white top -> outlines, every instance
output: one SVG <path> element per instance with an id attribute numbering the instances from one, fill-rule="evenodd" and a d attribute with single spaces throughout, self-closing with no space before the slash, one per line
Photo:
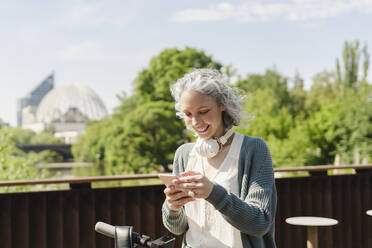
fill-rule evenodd
<path id="1" fill-rule="evenodd" d="M 301 217 L 295 217 L 287 218 L 286 221 L 288 224 L 306 226 L 330 226 L 338 224 L 338 221 L 334 219 L 330 218 L 321 217 L 303 216 L 299 216 Z"/>
<path id="2" fill-rule="evenodd" d="M 186 241 L 188 246 L 195 248 L 199 247 L 202 248 L 232 248 L 243 248 L 242 244 L 240 231 L 231 225 L 225 220 L 220 212 L 215 209 L 213 205 L 212 205 L 204 199 L 196 199 L 195 201 L 187 203 L 185 206 L 189 229 L 186 233 Z M 238 180 L 237 181 L 238 169 L 238 163 L 240 151 L 244 136 L 240 134 L 235 133 L 230 149 L 224 160 L 215 174 L 208 178 L 212 181 L 221 185 L 231 194 L 239 195 Z M 207 161 L 207 159 L 200 156 L 193 149 L 190 154 L 189 161 L 187 165 L 186 171 L 197 171 L 203 174 L 203 166 Z"/>

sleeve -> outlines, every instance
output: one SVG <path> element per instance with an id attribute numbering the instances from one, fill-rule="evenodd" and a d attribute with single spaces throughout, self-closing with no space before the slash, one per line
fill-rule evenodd
<path id="1" fill-rule="evenodd" d="M 274 175 L 270 152 L 265 142 L 260 139 L 255 139 L 252 156 L 250 161 L 244 161 L 244 166 L 248 166 L 251 162 L 249 173 L 249 177 L 248 181 L 243 178 L 242 183 L 242 190 L 248 191 L 244 200 L 235 195 L 230 193 L 220 185 L 215 184 L 211 193 L 207 199 L 223 216 L 229 223 L 244 233 L 253 236 L 260 237 L 266 234 L 270 229 L 275 220 L 276 195 Z M 247 149 L 242 149 L 242 152 L 248 152 Z"/>
<path id="2" fill-rule="evenodd" d="M 178 235 L 182 234 L 183 233 L 188 229 L 187 218 L 186 214 L 183 206 L 179 211 L 175 211 L 169 208 L 165 200 L 162 207 L 162 218 L 164 226 L 172 233 Z M 180 147 L 179 147 L 176 152 L 173 164 L 173 174 L 178 175 L 183 171 L 182 167 L 183 163 L 182 158 L 182 150 L 184 146 L 184 145 Z"/>

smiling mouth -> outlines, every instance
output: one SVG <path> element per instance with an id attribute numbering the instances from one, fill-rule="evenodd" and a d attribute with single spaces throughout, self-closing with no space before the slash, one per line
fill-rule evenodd
<path id="1" fill-rule="evenodd" d="M 208 130 L 209 126 L 208 124 L 205 128 L 201 129 L 197 129 L 195 128 L 194 130 L 199 133 L 204 133 Z"/>

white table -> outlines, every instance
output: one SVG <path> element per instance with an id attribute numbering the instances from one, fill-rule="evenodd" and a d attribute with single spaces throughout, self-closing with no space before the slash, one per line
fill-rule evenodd
<path id="1" fill-rule="evenodd" d="M 307 228 L 307 248 L 318 248 L 318 227 L 321 226 L 332 226 L 338 224 L 338 221 L 334 219 L 330 218 L 321 217 L 307 216 L 301 216 L 297 217 L 291 217 L 286 219 L 286 223 L 293 225 L 306 226 Z"/>
<path id="2" fill-rule="evenodd" d="M 367 215 L 372 216 L 372 210 L 367 210 L 366 213 Z"/>

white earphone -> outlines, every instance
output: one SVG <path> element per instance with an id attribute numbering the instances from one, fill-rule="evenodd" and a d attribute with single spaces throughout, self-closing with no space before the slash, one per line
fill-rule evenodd
<path id="1" fill-rule="evenodd" d="M 195 151 L 200 155 L 204 157 L 211 158 L 217 155 L 221 149 L 226 143 L 229 139 L 232 136 L 233 132 L 232 128 L 228 129 L 225 134 L 219 138 L 213 138 L 206 140 L 202 139 L 199 137 L 196 142 L 195 147 Z"/>

